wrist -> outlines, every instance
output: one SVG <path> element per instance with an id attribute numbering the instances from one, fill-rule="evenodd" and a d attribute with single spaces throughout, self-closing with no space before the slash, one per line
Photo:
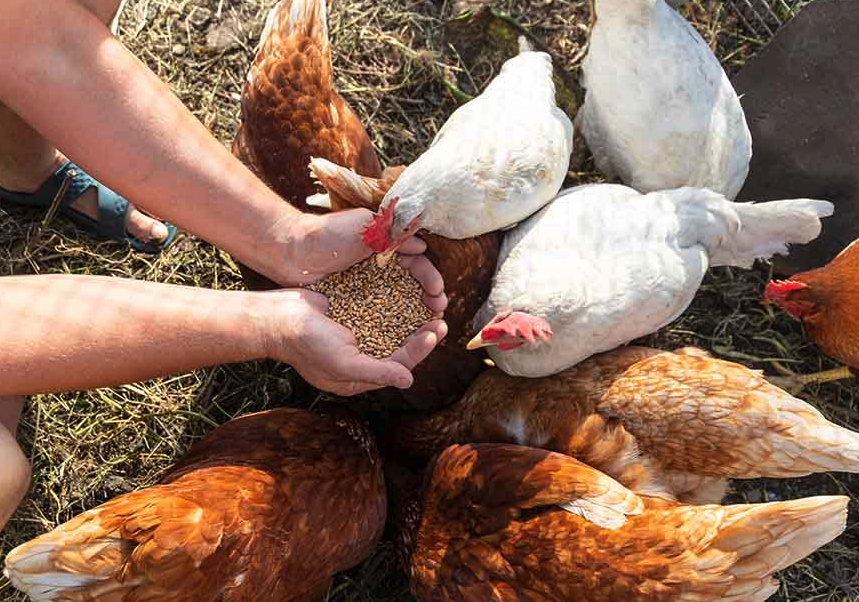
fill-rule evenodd
<path id="1" fill-rule="evenodd" d="M 274 312 L 272 306 L 276 293 L 263 293 L 241 292 L 242 300 L 240 304 L 241 323 L 236 330 L 240 333 L 241 340 L 239 342 L 243 350 L 243 355 L 250 361 L 261 359 L 271 359 L 275 357 L 274 350 L 276 345 Z"/>
<path id="2" fill-rule="evenodd" d="M 306 218 L 314 216 L 305 215 L 287 203 L 281 201 L 272 219 L 268 220 L 265 227 L 258 230 L 259 235 L 254 256 L 254 262 L 248 265 L 263 275 L 284 286 L 296 283 L 303 264 L 300 250 L 306 227 Z"/>

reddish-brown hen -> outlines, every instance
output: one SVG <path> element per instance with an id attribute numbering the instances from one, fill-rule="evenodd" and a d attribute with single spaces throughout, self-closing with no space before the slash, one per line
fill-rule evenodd
<path id="1" fill-rule="evenodd" d="M 786 311 L 803 322 L 807 332 L 824 353 L 847 365 L 847 367 L 817 374 L 801 376 L 795 381 L 798 386 L 818 382 L 823 382 L 854 376 L 853 371 L 859 370 L 859 244 L 855 240 L 831 262 L 822 268 L 796 274 L 788 280 L 770 282 L 766 289 L 766 297 Z"/>
<path id="2" fill-rule="evenodd" d="M 320 413 L 284 408 L 238 418 L 220 427 L 195 446 L 159 485 L 114 499 L 13 550 L 6 559 L 6 572 L 13 584 L 35 600 L 119 602 L 165 601 L 180 602 L 309 601 L 321 598 L 336 573 L 360 563 L 372 552 L 385 524 L 387 501 L 381 466 L 374 443 L 363 424 L 344 412 Z"/>
<path id="3" fill-rule="evenodd" d="M 795 563 L 845 530 L 848 497 L 818 497 L 772 504 L 725 506 L 688 506 L 641 498 L 603 474 L 567 456 L 535 448 L 490 444 L 451 446 L 428 468 L 422 489 L 397 470 L 389 474 L 401 558 L 413 592 L 420 602 L 587 602 L 763 601 L 778 589 L 773 573 Z"/>
<path id="4" fill-rule="evenodd" d="M 442 275 L 449 303 L 444 315 L 448 328 L 448 334 L 427 359 L 417 366 L 413 372 L 415 381 L 410 389 L 399 392 L 412 407 L 425 409 L 442 407 L 456 401 L 485 367 L 479 356 L 467 352 L 465 346 L 472 334 L 472 319 L 488 295 L 499 252 L 500 234 L 493 232 L 474 238 L 454 240 L 422 231 L 418 234 L 427 244 L 427 256 Z M 403 166 L 388 168 L 381 179 L 360 176 L 353 171 L 324 160 L 314 159 L 311 163 L 311 172 L 328 192 L 330 207 L 335 210 L 363 207 L 376 211 L 381 200 L 403 170 Z"/>
<path id="5" fill-rule="evenodd" d="M 677 498 L 687 503 L 718 503 L 724 494 L 727 478 L 794 477 L 822 470 L 859 472 L 859 435 L 827 421 L 815 408 L 770 384 L 759 373 L 734 363 L 715 359 L 696 349 L 684 349 L 673 353 L 638 347 L 625 347 L 593 357 L 555 376 L 533 379 L 511 377 L 498 370 L 484 372 L 456 405 L 433 413 L 404 414 L 387 423 L 384 435 L 394 456 L 422 463 L 451 444 L 472 442 L 513 443 L 548 449 L 570 455 L 609 475 L 636 492 Z"/>
<path id="6" fill-rule="evenodd" d="M 359 119 L 334 87 L 330 46 L 328 37 L 326 0 L 282 0 L 269 13 L 256 56 L 247 76 L 241 100 L 242 121 L 233 145 L 233 153 L 278 194 L 302 211 L 319 211 L 305 203 L 306 198 L 320 191 L 307 172 L 311 157 L 322 157 L 349 167 L 362 175 L 380 177 L 382 170 L 371 141 Z M 243 275 L 251 289 L 274 288 L 273 284 L 243 268 Z"/>

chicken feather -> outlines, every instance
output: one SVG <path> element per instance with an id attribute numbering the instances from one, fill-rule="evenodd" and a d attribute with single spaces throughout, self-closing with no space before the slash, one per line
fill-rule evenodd
<path id="1" fill-rule="evenodd" d="M 372 144 L 358 117 L 335 88 L 328 35 L 326 0 L 280 0 L 269 13 L 256 54 L 244 84 L 241 103 L 241 123 L 232 147 L 232 152 L 275 192 L 302 211 L 320 212 L 319 208 L 306 203 L 306 198 L 320 191 L 306 170 L 311 157 L 322 157 L 348 167 L 363 175 L 381 177 L 382 169 Z M 275 284 L 240 265 L 246 283 L 253 289 L 278 288 Z"/>
<path id="2" fill-rule="evenodd" d="M 788 244 L 808 242 L 820 234 L 820 218 L 832 214 L 832 203 L 802 199 L 759 204 L 733 203 L 715 193 L 703 189 L 685 188 L 644 195 L 621 185 L 600 184 L 577 187 L 563 192 L 550 204 L 505 236 L 490 296 L 475 319 L 477 325 L 500 329 L 496 321 L 513 312 L 545 321 L 552 335 L 549 341 L 521 340 L 521 344 L 503 348 L 490 343 L 489 354 L 498 367 L 511 375 L 538 377 L 557 373 L 597 353 L 611 349 L 662 328 L 678 317 L 690 304 L 710 265 L 750 266 L 754 260 L 785 252 Z"/>
<path id="3" fill-rule="evenodd" d="M 605 478 L 568 456 L 531 448 L 506 445 L 480 444 L 448 447 L 427 470 L 422 491 L 396 473 L 391 476 L 400 557 L 410 581 L 411 590 L 420 601 L 568 602 L 576 599 L 597 602 L 623 600 L 706 602 L 764 600 L 778 588 L 771 574 L 794 563 L 840 534 L 846 526 L 848 497 L 820 497 L 770 504 L 731 506 L 687 506 L 645 499 L 611 488 L 612 494 L 624 503 L 616 508 L 627 517 L 616 529 L 605 528 L 581 516 L 551 506 L 561 494 L 587 498 L 606 495 Z M 632 499 L 639 499 L 634 513 L 626 513 Z"/>
<path id="4" fill-rule="evenodd" d="M 609 177 L 619 177 L 626 184 L 642 192 L 649 192 L 689 186 L 711 189 L 732 200 L 738 195 L 748 174 L 752 151 L 752 139 L 740 101 L 719 61 L 702 37 L 683 17 L 661 0 L 595 0 L 597 20 L 591 34 L 589 51 L 582 65 L 585 100 L 576 121 L 594 156 L 597 168 Z"/>
<path id="5" fill-rule="evenodd" d="M 832 470 L 859 473 L 859 435 L 829 422 L 818 410 L 769 383 L 759 373 L 734 363 L 709 357 L 698 350 L 684 349 L 674 353 L 639 347 L 626 347 L 596 356 L 556 375 L 537 379 L 513 378 L 496 369 L 482 373 L 459 403 L 439 411 L 401 414 L 389 422 L 384 441 L 394 456 L 420 464 L 450 445 L 466 443 L 512 443 L 548 449 L 574 457 L 603 472 L 637 493 L 692 502 L 720 502 L 728 478 L 791 477 Z"/>
<path id="6" fill-rule="evenodd" d="M 218 428 L 196 446 L 154 487 L 120 496 L 13 550 L 5 560 L 5 572 L 14 586 L 26 592 L 33 601 L 102 602 L 136 602 L 144 600 L 187 602 L 299 601 L 319 599 L 334 573 L 352 567 L 369 555 L 381 534 L 386 514 L 386 497 L 380 462 L 368 432 L 357 420 L 341 413 L 321 414 L 284 408 L 238 418 Z"/>

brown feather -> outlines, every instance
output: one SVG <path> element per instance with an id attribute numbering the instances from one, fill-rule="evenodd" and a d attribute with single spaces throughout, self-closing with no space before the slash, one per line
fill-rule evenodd
<path id="1" fill-rule="evenodd" d="M 358 564 L 372 552 L 386 520 L 386 497 L 380 461 L 368 432 L 358 420 L 341 413 L 322 414 L 284 408 L 242 417 L 221 426 L 194 447 L 155 487 L 118 497 L 13 550 L 5 561 L 13 584 L 22 589 L 35 588 L 62 573 L 63 599 L 72 602 L 89 600 L 131 602 L 141 600 L 188 602 L 300 601 L 320 598 L 334 574 Z"/>
<path id="2" fill-rule="evenodd" d="M 336 90 L 333 79 L 330 47 L 325 19 L 325 0 L 282 0 L 273 10 L 243 89 L 241 104 L 241 124 L 232 146 L 233 153 L 276 193 L 302 211 L 320 213 L 318 208 L 306 204 L 306 198 L 321 191 L 308 174 L 308 167 L 311 157 L 322 157 L 371 177 L 381 177 L 382 169 L 368 135 L 356 114 Z M 242 273 L 248 287 L 256 290 L 278 288 L 274 283 L 243 267 Z M 296 22 L 290 22 L 292 2 L 301 2 L 304 8 Z"/>
<path id="3" fill-rule="evenodd" d="M 448 447 L 426 472 L 423 491 L 403 498 L 404 488 L 395 486 L 391 504 L 410 506 L 409 521 L 399 524 L 398 541 L 411 588 L 418 601 L 568 602 L 572 600 L 669 602 L 748 601 L 762 600 L 773 592 L 772 573 L 790 565 L 838 535 L 845 528 L 847 497 L 825 497 L 753 506 L 685 506 L 662 500 L 643 501 L 605 477 L 561 454 L 523 447 L 486 444 Z M 626 515 L 625 523 L 614 529 L 602 527 L 584 517 L 550 505 L 567 498 L 596 500 Z M 633 512 L 629 511 L 632 499 L 640 502 Z"/>
<path id="4" fill-rule="evenodd" d="M 575 457 L 615 478 L 633 491 L 710 503 L 720 501 L 727 478 L 787 477 L 832 470 L 859 472 L 859 435 L 828 422 L 815 408 L 768 383 L 758 372 L 690 350 L 674 353 L 629 346 L 595 356 L 559 374 L 539 379 L 514 378 L 494 369 L 481 375 L 457 404 L 435 413 L 403 414 L 387 424 L 384 441 L 396 456 L 421 463 L 451 444 L 474 442 L 515 443 L 552 450 Z"/>

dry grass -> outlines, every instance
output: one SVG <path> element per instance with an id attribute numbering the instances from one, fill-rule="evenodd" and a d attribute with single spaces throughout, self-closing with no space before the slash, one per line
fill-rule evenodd
<path id="1" fill-rule="evenodd" d="M 31 494 L 0 538 L 0 557 L 14 546 L 114 496 L 150 484 L 197 439 L 213 427 L 243 413 L 286 404 L 312 404 L 319 394 L 301 381 L 290 368 L 263 362 L 228 366 L 113 389 L 31 398 L 19 436 L 34 465 L 34 485 Z M 424 0 L 338 0 L 332 11 L 331 28 L 339 86 L 368 125 L 374 142 L 387 165 L 409 161 L 422 151 L 456 105 L 449 84 L 454 83 L 467 95 L 476 92 L 498 69 L 499 61 L 481 54 L 466 62 L 445 39 L 445 19 L 453 14 L 453 3 Z M 265 14 L 273 0 L 130 0 L 121 21 L 120 35 L 222 141 L 230 141 L 237 123 L 240 86 Z M 60 222 L 40 237 L 34 214 L 0 206 L 0 269 L 6 274 L 57 273 L 98 274 L 226 289 L 241 287 L 237 269 L 225 254 L 187 235 L 158 259 L 125 253 L 108 244 L 96 246 Z M 714 270 L 690 310 L 680 321 L 645 342 L 668 348 L 694 343 L 718 354 L 773 373 L 785 367 L 798 371 L 832 367 L 804 337 L 800 325 L 758 303 L 768 270 L 763 266 L 750 272 Z M 781 575 L 783 586 L 775 601 L 859 601 L 859 478 L 846 475 L 825 475 L 789 481 L 761 480 L 736 485 L 735 500 L 755 501 L 837 493 L 853 497 L 847 534 Z M 544 42 L 573 81 L 586 38 L 588 11 L 583 0 L 500 0 L 495 7 L 507 11 L 538 40 Z M 375 556 L 337 581 L 327 599 L 340 602 L 410 601 L 404 579 L 394 568 L 390 546 L 384 543 Z M 766 41 L 749 34 L 720 1 L 697 1 L 686 11 L 732 73 Z M 849 383 L 821 386 L 802 395 L 835 422 L 859 430 L 859 386 Z M 597 180 L 585 159 L 568 183 Z M 0 601 L 20 600 L 6 581 L 0 580 Z"/>

